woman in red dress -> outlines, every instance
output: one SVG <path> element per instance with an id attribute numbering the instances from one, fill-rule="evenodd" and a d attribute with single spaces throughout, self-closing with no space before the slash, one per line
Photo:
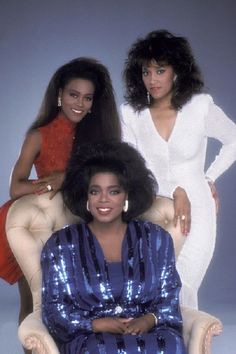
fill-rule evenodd
<path id="1" fill-rule="evenodd" d="M 94 59 L 88 58 L 77 58 L 65 64 L 56 71 L 49 82 L 38 116 L 28 131 L 24 140 L 19 157 L 13 169 L 10 186 L 10 193 L 11 199 L 0 208 L 0 277 L 11 284 L 18 282 L 21 301 L 21 307 L 19 317 L 20 323 L 32 309 L 32 299 L 28 285 L 11 251 L 7 241 L 5 230 L 5 223 L 8 210 L 14 200 L 24 195 L 32 193 L 50 193 L 49 198 L 53 197 L 61 187 L 64 177 L 64 172 L 73 147 L 88 142 L 94 142 L 100 140 L 116 139 L 120 140 L 120 125 L 110 76 L 108 70 L 100 63 Z M 38 179 L 34 180 L 28 178 L 34 164 Z"/>

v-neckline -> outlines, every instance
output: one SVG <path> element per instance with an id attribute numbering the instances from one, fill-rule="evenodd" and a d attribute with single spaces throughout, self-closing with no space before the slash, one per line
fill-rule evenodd
<path id="1" fill-rule="evenodd" d="M 126 241 L 127 235 L 127 233 L 129 225 L 127 223 L 127 226 L 125 230 L 123 239 L 121 245 L 121 259 L 118 261 L 111 261 L 106 259 L 105 254 L 101 245 L 95 234 L 92 231 L 88 225 L 87 224 L 87 228 L 94 241 L 97 245 L 99 252 L 100 253 L 102 257 L 106 264 L 107 263 L 112 263 L 117 262 L 123 263 L 123 255 L 124 245 Z"/>
<path id="2" fill-rule="evenodd" d="M 166 144 L 168 145 L 172 139 L 173 134 L 174 135 L 176 128 L 177 125 L 179 120 L 180 114 L 179 116 L 179 111 L 177 111 L 176 116 L 175 122 L 172 129 L 168 139 L 167 140 L 161 135 L 156 126 L 153 119 L 151 112 L 149 108 L 147 108 L 148 115 L 149 117 L 150 123 L 152 126 L 156 134 L 159 138 L 162 141 Z"/>

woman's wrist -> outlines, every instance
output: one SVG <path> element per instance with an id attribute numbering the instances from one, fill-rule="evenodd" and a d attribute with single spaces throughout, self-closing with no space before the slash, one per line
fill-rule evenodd
<path id="1" fill-rule="evenodd" d="M 213 184 L 214 184 L 214 181 L 210 178 L 211 177 L 205 176 L 205 180 L 206 179 L 208 183 Z"/>
<path id="2" fill-rule="evenodd" d="M 157 316 L 153 313 L 147 313 L 152 316 L 152 318 L 154 321 L 154 326 L 157 326 L 158 322 Z"/>
<path id="3" fill-rule="evenodd" d="M 95 333 L 99 332 L 99 320 L 98 319 L 94 319 L 91 321 L 92 331 Z"/>

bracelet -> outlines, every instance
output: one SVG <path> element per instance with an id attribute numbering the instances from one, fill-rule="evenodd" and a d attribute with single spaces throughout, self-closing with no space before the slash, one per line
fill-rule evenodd
<path id="1" fill-rule="evenodd" d="M 155 322 L 154 323 L 155 326 L 157 326 L 158 322 L 157 316 L 153 313 L 148 313 L 153 316 Z"/>

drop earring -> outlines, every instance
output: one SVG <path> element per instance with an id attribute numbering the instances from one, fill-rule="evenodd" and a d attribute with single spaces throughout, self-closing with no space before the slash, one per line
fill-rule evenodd
<path id="1" fill-rule="evenodd" d="M 150 105 L 151 101 L 150 94 L 148 90 L 147 92 L 147 104 Z"/>
<path id="2" fill-rule="evenodd" d="M 128 199 L 126 199 L 124 204 L 123 211 L 123 212 L 127 212 L 128 210 L 129 204 Z"/>
<path id="3" fill-rule="evenodd" d="M 87 201 L 86 206 L 87 211 L 90 212 L 89 203 L 89 201 Z"/>
<path id="4" fill-rule="evenodd" d="M 59 95 L 58 100 L 58 107 L 61 107 L 62 106 L 61 97 Z"/>

